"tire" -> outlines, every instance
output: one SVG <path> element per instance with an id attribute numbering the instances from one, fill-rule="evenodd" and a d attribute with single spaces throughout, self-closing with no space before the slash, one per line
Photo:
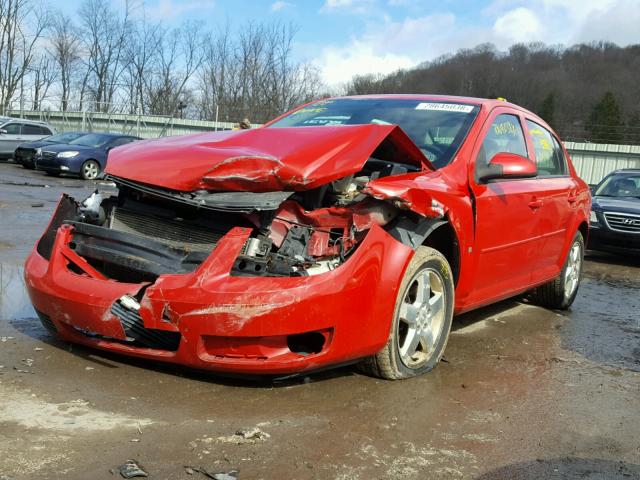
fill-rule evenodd
<path id="1" fill-rule="evenodd" d="M 93 160 L 86 160 L 82 165 L 80 171 L 80 177 L 84 180 L 95 180 L 98 176 L 100 172 L 101 168 L 97 161 Z"/>
<path id="2" fill-rule="evenodd" d="M 569 308 L 576 298 L 579 287 L 581 274 L 583 269 L 585 246 L 582 234 L 578 231 L 575 235 L 560 275 L 552 281 L 536 288 L 534 292 L 532 300 L 539 305 L 551 309 L 565 310 Z"/>
<path id="3" fill-rule="evenodd" d="M 386 345 L 378 354 L 363 361 L 360 367 L 365 373 L 382 378 L 392 380 L 408 378 L 426 373 L 433 369 L 441 358 L 447 343 L 452 323 L 454 300 L 454 288 L 453 277 L 449 263 L 441 253 L 429 247 L 418 247 L 402 279 L 398 293 L 389 337 Z M 421 289 L 423 300 L 418 296 Z"/>

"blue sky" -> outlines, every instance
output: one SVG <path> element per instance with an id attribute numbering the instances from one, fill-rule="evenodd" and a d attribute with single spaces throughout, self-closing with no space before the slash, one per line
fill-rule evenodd
<path id="1" fill-rule="evenodd" d="M 132 0 L 144 6 L 147 16 L 169 25 L 192 19 L 203 20 L 210 29 L 222 24 L 228 19 L 237 27 L 246 21 L 276 20 L 293 23 L 300 28 L 295 38 L 295 53 L 298 59 L 316 63 L 327 85 L 339 85 L 358 73 L 387 73 L 399 68 L 405 68 L 463 48 L 468 48 L 484 42 L 492 42 L 502 49 L 519 42 L 542 41 L 546 43 L 570 45 L 581 41 L 608 40 L 623 45 L 640 42 L 637 30 L 640 23 L 640 0 L 494 0 L 485 2 L 465 0 L 246 0 Z M 66 0 L 63 8 L 70 13 L 76 9 L 81 0 Z M 105 0 L 121 6 L 125 0 Z"/>

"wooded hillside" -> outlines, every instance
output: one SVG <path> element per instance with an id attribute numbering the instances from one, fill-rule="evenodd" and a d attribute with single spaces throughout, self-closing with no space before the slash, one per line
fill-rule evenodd
<path id="1" fill-rule="evenodd" d="M 494 98 L 504 97 L 537 113 L 554 127 L 565 140 L 585 140 L 604 143 L 640 143 L 640 45 L 620 47 L 610 43 L 601 42 L 590 44 L 581 44 L 566 48 L 541 44 L 515 45 L 506 52 L 500 52 L 491 44 L 485 44 L 436 59 L 409 70 L 404 70 L 385 76 L 368 75 L 355 77 L 348 87 L 349 94 L 384 93 L 431 93 Z"/>

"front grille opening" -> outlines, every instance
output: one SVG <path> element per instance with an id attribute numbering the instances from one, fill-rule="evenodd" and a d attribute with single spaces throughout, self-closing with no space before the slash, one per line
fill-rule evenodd
<path id="1" fill-rule="evenodd" d="M 315 331 L 313 332 L 308 332 L 300 334 L 296 334 L 287 336 L 287 347 L 293 352 L 305 356 L 320 353 L 325 345 L 326 339 L 325 334 L 319 331 Z"/>
<path id="2" fill-rule="evenodd" d="M 36 309 L 36 313 L 40 320 L 42 324 L 49 332 L 54 334 L 57 333 L 57 329 L 55 325 L 49 316 L 42 312 Z"/>
<path id="3" fill-rule="evenodd" d="M 113 212 L 110 228 L 119 231 L 152 238 L 169 246 L 183 248 L 193 251 L 211 251 L 217 243 L 228 231 L 227 226 L 205 228 L 191 222 L 165 218 L 116 207 Z"/>
<path id="4" fill-rule="evenodd" d="M 127 337 L 127 344 L 160 350 L 172 351 L 174 352 L 178 350 L 180 344 L 181 336 L 179 332 L 161 330 L 145 328 L 139 312 L 126 308 L 118 299 L 112 306 L 111 313 L 119 319 Z"/>
<path id="5" fill-rule="evenodd" d="M 629 233 L 640 233 L 640 216 L 629 214 L 621 213 L 605 212 L 604 215 L 607 222 L 611 229 L 622 232 Z"/>

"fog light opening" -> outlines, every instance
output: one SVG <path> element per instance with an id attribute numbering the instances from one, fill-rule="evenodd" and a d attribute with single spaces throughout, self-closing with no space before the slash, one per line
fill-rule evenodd
<path id="1" fill-rule="evenodd" d="M 308 333 L 296 334 L 287 336 L 287 347 L 294 353 L 305 356 L 320 353 L 325 345 L 326 339 L 322 332 L 306 332 Z"/>

